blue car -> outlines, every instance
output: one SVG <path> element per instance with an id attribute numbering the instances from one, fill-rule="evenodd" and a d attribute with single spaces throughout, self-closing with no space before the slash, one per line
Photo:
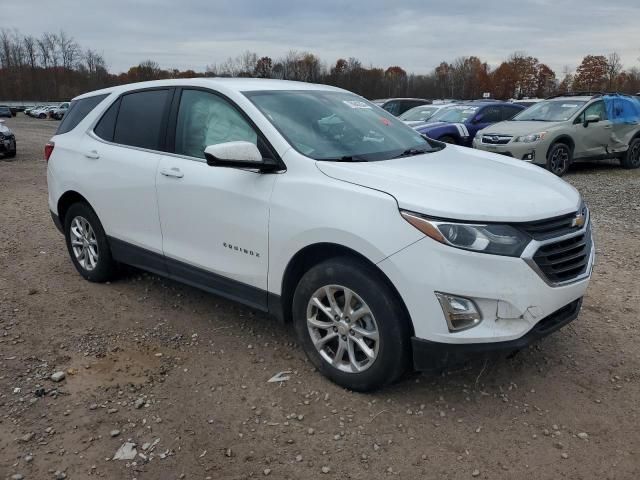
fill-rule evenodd
<path id="1" fill-rule="evenodd" d="M 474 136 L 480 130 L 494 123 L 510 119 L 525 107 L 508 102 L 491 101 L 471 101 L 473 102 L 455 104 L 442 109 L 438 112 L 425 123 L 412 127 L 417 131 L 433 139 L 448 143 L 471 147 Z"/>

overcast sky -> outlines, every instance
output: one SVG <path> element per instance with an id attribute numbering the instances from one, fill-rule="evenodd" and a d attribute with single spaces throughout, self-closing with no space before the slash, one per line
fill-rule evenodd
<path id="1" fill-rule="evenodd" d="M 39 35 L 43 32 L 64 30 L 85 47 L 93 48 L 103 54 L 111 71 L 118 73 L 146 59 L 154 59 L 164 68 L 204 70 L 207 64 L 219 63 L 246 50 L 277 58 L 292 49 L 310 51 L 329 64 L 341 57 L 357 57 L 363 64 L 383 67 L 399 65 L 411 72 L 428 73 L 442 60 L 450 61 L 459 56 L 474 54 L 495 67 L 513 51 L 525 51 L 551 66 L 560 77 L 565 64 L 574 69 L 585 54 L 605 54 L 614 50 L 620 54 L 625 67 L 640 66 L 640 0 L 455 0 L 439 1 L 415 0 L 99 0 L 3 0 L 0 27 L 16 28 L 24 34 Z"/>

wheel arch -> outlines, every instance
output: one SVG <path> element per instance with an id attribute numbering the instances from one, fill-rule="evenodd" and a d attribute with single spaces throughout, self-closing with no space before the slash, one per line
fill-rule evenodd
<path id="1" fill-rule="evenodd" d="M 559 143 L 563 143 L 568 146 L 571 150 L 572 156 L 575 148 L 575 142 L 569 135 L 563 134 L 555 138 L 550 142 L 549 146 L 545 155 L 545 158 L 547 158 L 550 151 L 554 146 L 555 144 Z"/>
<path id="2" fill-rule="evenodd" d="M 414 335 L 413 323 L 407 307 L 402 297 L 396 287 L 382 270 L 376 264 L 360 253 L 348 247 L 338 244 L 325 242 L 305 246 L 294 255 L 288 263 L 283 275 L 280 302 L 282 320 L 286 323 L 292 323 L 292 307 L 295 288 L 304 274 L 315 265 L 332 258 L 341 257 L 349 257 L 361 262 L 373 270 L 380 279 L 387 284 L 398 300 L 409 323 L 410 333 Z"/>
<path id="3" fill-rule="evenodd" d="M 68 210 L 73 204 L 78 203 L 86 203 L 93 209 L 89 201 L 82 195 L 76 191 L 70 190 L 64 193 L 58 200 L 57 205 L 57 209 L 58 217 L 62 225 L 64 226 L 65 222 L 64 218 Z"/>

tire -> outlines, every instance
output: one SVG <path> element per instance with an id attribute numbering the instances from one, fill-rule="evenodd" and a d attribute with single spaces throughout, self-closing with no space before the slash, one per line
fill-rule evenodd
<path id="1" fill-rule="evenodd" d="M 627 151 L 624 155 L 620 160 L 621 166 L 626 169 L 635 169 L 640 167 L 640 137 L 632 140 L 629 146 Z"/>
<path id="2" fill-rule="evenodd" d="M 41 114 L 37 117 L 40 119 L 45 119 L 47 118 L 45 114 Z"/>
<path id="3" fill-rule="evenodd" d="M 564 175 L 568 170 L 572 162 L 572 150 L 570 146 L 564 143 L 555 143 L 550 149 L 547 154 L 546 169 L 560 177 Z"/>
<path id="4" fill-rule="evenodd" d="M 292 310 L 294 326 L 301 345 L 311 362 L 321 373 L 340 386 L 362 392 L 378 389 L 395 381 L 408 369 L 411 350 L 409 320 L 397 296 L 377 271 L 363 262 L 347 257 L 337 257 L 323 262 L 313 267 L 303 275 L 295 291 Z M 350 295 L 350 314 L 344 315 L 345 298 Z M 337 309 L 331 308 L 330 295 L 335 302 Z M 333 319 L 328 315 L 331 310 L 335 313 Z M 321 311 L 314 299 L 324 307 Z M 363 343 L 370 355 L 360 347 Z M 342 348 L 342 357 L 337 357 Z M 321 346 L 316 348 L 314 341 Z M 332 356 L 335 364 L 330 363 Z"/>
<path id="5" fill-rule="evenodd" d="M 78 272 L 88 281 L 100 283 L 108 281 L 114 278 L 117 269 L 117 265 L 112 256 L 105 232 L 97 216 L 91 207 L 85 203 L 74 203 L 67 211 L 64 217 L 64 228 L 67 248 L 72 261 Z M 79 242 L 79 245 L 72 245 L 72 241 Z M 83 235 L 83 231 L 87 232 L 87 235 Z"/>
<path id="6" fill-rule="evenodd" d="M 457 145 L 457 142 L 453 137 L 449 136 L 444 136 L 437 139 L 440 141 L 448 144 L 452 144 Z"/>
<path id="7" fill-rule="evenodd" d="M 17 154 L 17 150 L 12 150 L 10 151 L 5 153 L 5 157 L 8 158 L 14 158 Z"/>

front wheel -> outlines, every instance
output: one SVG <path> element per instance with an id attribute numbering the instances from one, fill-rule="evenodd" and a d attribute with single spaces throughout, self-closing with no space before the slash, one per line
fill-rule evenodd
<path id="1" fill-rule="evenodd" d="M 634 169 L 640 167 L 640 138 L 634 138 L 631 142 L 625 154 L 620 160 L 622 167 L 626 169 Z"/>
<path id="2" fill-rule="evenodd" d="M 558 176 L 563 176 L 568 170 L 571 164 L 572 158 L 572 152 L 570 147 L 563 143 L 557 143 L 552 146 L 547 155 L 547 162 L 546 166 L 548 170 Z"/>
<path id="3" fill-rule="evenodd" d="M 96 214 L 87 203 L 76 203 L 69 208 L 64 217 L 66 242 L 70 257 L 77 271 L 87 280 L 94 282 L 105 282 L 113 278 L 116 272 L 116 264 L 112 257 L 105 232 Z"/>
<path id="4" fill-rule="evenodd" d="M 342 257 L 326 261 L 313 267 L 302 277 L 295 291 L 293 303 L 293 315 L 296 332 L 305 352 L 313 364 L 322 374 L 343 387 L 357 391 L 368 391 L 380 388 L 397 380 L 408 369 L 410 357 L 409 321 L 396 295 L 376 270 L 362 262 L 346 257 Z"/>

